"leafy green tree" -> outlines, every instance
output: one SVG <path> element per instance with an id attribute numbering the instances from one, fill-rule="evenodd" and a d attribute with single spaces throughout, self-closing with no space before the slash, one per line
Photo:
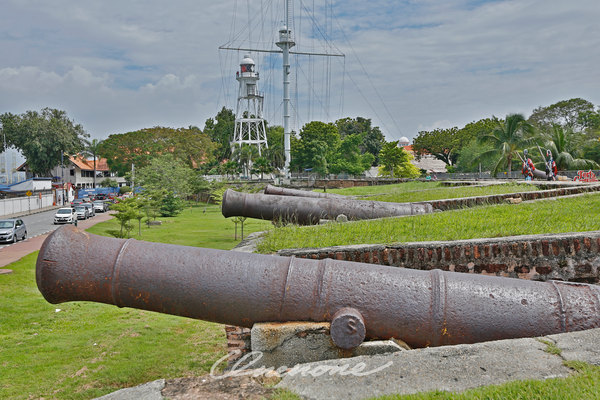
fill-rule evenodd
<path id="1" fill-rule="evenodd" d="M 120 226 L 120 230 L 112 230 L 108 232 L 115 237 L 122 238 L 126 238 L 130 237 L 130 233 L 133 228 L 132 220 L 137 218 L 139 211 L 139 204 L 136 198 L 127 198 L 129 199 L 124 199 L 111 206 L 111 210 L 116 211 L 114 215 L 119 222 Z"/>
<path id="2" fill-rule="evenodd" d="M 308 123 L 301 129 L 299 138 L 292 137 L 291 144 L 291 155 L 292 157 L 291 168 L 302 171 L 305 170 L 311 170 L 321 175 L 325 175 L 329 173 L 329 164 L 333 159 L 341 141 L 337 128 L 334 124 L 317 121 L 313 121 Z"/>
<path id="3" fill-rule="evenodd" d="M 395 177 L 395 173 L 398 167 L 402 164 L 409 161 L 408 153 L 401 147 L 399 147 L 399 141 L 395 141 L 391 142 L 388 142 L 384 144 L 380 152 L 379 156 L 381 168 L 380 167 L 381 172 L 385 175 L 391 176 L 393 178 Z"/>
<path id="4" fill-rule="evenodd" d="M 93 157 L 93 187 L 96 188 L 96 182 L 97 168 L 96 170 L 97 165 L 96 163 L 98 158 L 100 145 L 102 141 L 95 139 L 90 140 L 83 140 L 84 145 L 83 154 L 85 154 Z"/>
<path id="5" fill-rule="evenodd" d="M 362 140 L 359 146 L 362 154 L 369 153 L 373 155 L 373 165 L 378 165 L 379 160 L 378 159 L 380 150 L 385 142 L 385 138 L 381 131 L 378 127 L 371 127 L 371 119 L 367 119 L 362 117 L 352 118 L 347 117 L 336 121 L 335 124 L 338 130 L 341 139 L 344 140 L 347 136 L 361 134 Z"/>
<path id="6" fill-rule="evenodd" d="M 563 127 L 559 125 L 554 125 L 550 135 L 543 136 L 545 146 L 552 151 L 553 156 L 556 163 L 557 169 L 562 170 L 577 169 L 598 168 L 600 165 L 591 159 L 578 158 L 579 154 L 583 154 L 583 149 L 576 145 L 577 141 L 576 138 L 577 134 L 573 132 L 571 128 Z"/>
<path id="7" fill-rule="evenodd" d="M 200 164 L 210 162 L 214 156 L 216 146 L 207 135 L 201 132 L 199 128 L 193 126 L 188 128 L 175 128 L 157 127 L 144 129 L 137 131 L 111 135 L 99 145 L 99 154 L 107 159 L 108 164 L 112 171 L 116 171 L 121 175 L 125 175 L 131 168 L 132 163 L 138 169 L 149 165 L 152 159 L 161 154 L 171 154 L 191 168 L 198 168 Z"/>
<path id="8" fill-rule="evenodd" d="M 337 174 L 344 172 L 353 175 L 360 175 L 366 170 L 370 168 L 375 158 L 372 154 L 368 152 L 361 155 L 360 145 L 363 141 L 364 134 L 352 134 L 346 136 L 341 142 L 335 152 L 331 163 L 330 170 L 332 173 Z"/>
<path id="9" fill-rule="evenodd" d="M 189 195 L 192 191 L 190 180 L 195 172 L 181 161 L 176 159 L 172 154 L 164 154 L 153 159 L 150 164 L 138 170 L 136 174 L 136 182 L 146 190 L 154 191 L 164 189 L 168 194 L 172 194 L 184 198 Z"/>
<path id="10" fill-rule="evenodd" d="M 453 165 L 457 161 L 459 147 L 456 138 L 459 131 L 457 127 L 446 129 L 436 129 L 432 131 L 421 131 L 413 141 L 412 147 L 414 152 L 419 156 L 427 154 L 430 154 L 449 165 Z"/>
<path id="11" fill-rule="evenodd" d="M 229 177 L 233 178 L 234 175 L 240 172 L 240 166 L 236 161 L 230 160 L 229 160 L 222 165 L 224 171 L 227 177 Z"/>
<path id="12" fill-rule="evenodd" d="M 535 139 L 534 134 L 534 128 L 527 122 L 522 114 L 511 114 L 506 116 L 505 120 L 495 120 L 495 127 L 491 133 L 483 135 L 479 138 L 480 143 L 487 143 L 491 145 L 492 149 L 481 153 L 478 159 L 484 159 L 488 157 L 493 157 L 496 161 L 491 173 L 495 176 L 502 169 L 507 167 L 508 175 L 511 175 L 513 161 L 519 150 L 533 143 Z"/>
<path id="13" fill-rule="evenodd" d="M 284 167 L 285 162 L 284 139 L 284 132 L 283 127 L 279 126 L 273 126 L 267 128 L 266 132 L 267 134 L 267 138 L 268 148 L 263 149 L 263 155 L 270 163 L 274 168 L 281 169 Z"/>
<path id="14" fill-rule="evenodd" d="M 222 161 L 231 157 L 231 153 L 230 142 L 233 137 L 235 126 L 235 115 L 232 110 L 224 107 L 217 113 L 215 118 L 209 118 L 205 123 L 204 131 L 212 141 L 218 145 L 218 149 L 216 150 L 216 154 L 218 161 Z"/>
<path id="15" fill-rule="evenodd" d="M 118 187 L 118 183 L 116 180 L 109 178 L 104 178 L 99 184 L 100 187 L 104 187 L 111 188 Z"/>
<path id="16" fill-rule="evenodd" d="M 37 176 L 50 176 L 52 169 L 60 164 L 62 154 L 75 154 L 83 150 L 83 139 L 89 136 L 84 130 L 82 126 L 69 119 L 65 111 L 49 108 L 45 108 L 40 111 L 28 111 L 20 115 L 8 113 L 0 115 L 0 121 L 2 125 L 2 132 L 6 135 L 7 145 L 15 147 L 20 150 L 27 160 L 28 169 Z"/>
<path id="17" fill-rule="evenodd" d="M 497 161 L 492 154 L 493 146 L 489 143 L 482 143 L 475 137 L 472 141 L 461 149 L 459 156 L 455 165 L 455 171 L 460 172 L 478 172 L 480 167 L 482 171 L 491 171 L 495 166 Z M 484 158 L 479 156 L 484 153 L 488 154 Z"/>
<path id="18" fill-rule="evenodd" d="M 251 170 L 251 166 L 253 162 L 258 156 L 259 152 L 257 147 L 246 143 L 242 143 L 241 146 L 236 146 L 233 152 L 232 157 L 243 169 L 244 175 L 249 176 Z"/>
<path id="19" fill-rule="evenodd" d="M 528 122 L 543 132 L 550 132 L 553 125 L 559 125 L 574 131 L 579 131 L 583 129 L 581 114 L 586 115 L 591 112 L 594 112 L 594 104 L 588 101 L 580 98 L 574 98 L 567 100 L 563 100 L 546 107 L 539 107 L 534 110 L 528 120 Z"/>
<path id="20" fill-rule="evenodd" d="M 273 171 L 273 168 L 265 157 L 260 157 L 256 158 L 252 166 L 252 173 L 260 174 L 261 178 L 261 180 L 264 179 L 264 175 L 265 173 L 269 173 Z"/>
<path id="21" fill-rule="evenodd" d="M 180 197 L 176 197 L 172 192 L 168 192 L 162 200 L 160 207 L 160 212 L 161 216 L 166 217 L 172 217 L 177 215 L 183 211 L 184 207 L 184 202 Z"/>

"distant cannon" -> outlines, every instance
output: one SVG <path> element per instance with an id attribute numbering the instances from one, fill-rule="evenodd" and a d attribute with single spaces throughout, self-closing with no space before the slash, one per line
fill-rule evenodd
<path id="1" fill-rule="evenodd" d="M 271 185 L 267 185 L 264 190 L 264 194 L 272 195 L 291 196 L 304 197 L 319 198 L 323 198 L 344 199 L 346 200 L 351 199 L 347 196 L 332 193 L 318 192 L 311 191 L 286 188 Z"/>
<path id="2" fill-rule="evenodd" d="M 318 224 L 321 219 L 336 219 L 338 215 L 343 214 L 350 220 L 357 220 L 430 213 L 433 212 L 433 205 L 425 203 L 395 203 L 363 200 L 301 197 L 242 193 L 229 189 L 223 194 L 222 213 L 225 217 L 241 216 L 275 221 L 292 222 L 304 225 Z"/>
<path id="3" fill-rule="evenodd" d="M 36 271 L 37 286 L 47 301 L 54 304 L 69 301 L 92 301 L 247 327 L 260 322 L 312 321 L 331 322 L 331 337 L 340 348 L 354 348 L 366 338 L 394 338 L 402 340 L 412 347 L 436 346 L 545 335 L 600 327 L 600 286 L 556 281 L 542 282 L 434 270 L 425 271 L 328 259 L 316 260 L 243 253 L 103 237 L 89 234 L 69 225 L 54 231 L 45 241 L 38 256 Z"/>

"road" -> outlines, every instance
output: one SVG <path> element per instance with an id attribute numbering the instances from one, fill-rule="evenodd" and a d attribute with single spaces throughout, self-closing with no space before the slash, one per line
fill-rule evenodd
<path id="1" fill-rule="evenodd" d="M 13 262 L 30 253 L 39 249 L 47 233 L 53 231 L 63 225 L 53 225 L 53 220 L 56 210 L 52 210 L 22 217 L 27 227 L 28 237 L 25 241 L 20 241 L 15 244 L 0 244 L 0 268 Z M 100 222 L 105 221 L 113 217 L 108 213 L 100 213 L 93 217 L 87 220 L 81 220 L 78 224 L 78 228 L 84 230 Z"/>

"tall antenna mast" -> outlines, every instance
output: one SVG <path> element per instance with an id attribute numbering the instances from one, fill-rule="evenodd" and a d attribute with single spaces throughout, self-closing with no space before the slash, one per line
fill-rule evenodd
<path id="1" fill-rule="evenodd" d="M 232 47 L 225 45 L 218 47 L 222 50 L 248 51 L 252 52 L 273 53 L 283 53 L 283 117 L 284 139 L 284 148 L 285 156 L 284 173 L 285 179 L 290 177 L 291 146 L 290 111 L 290 98 L 289 89 L 290 83 L 289 76 L 291 71 L 289 59 L 289 54 L 308 55 L 346 57 L 341 53 L 319 53 L 290 51 L 291 47 L 295 46 L 290 25 L 292 18 L 291 0 L 284 0 L 284 20 L 283 25 L 279 30 L 279 38 L 275 44 L 282 50 L 272 50 Z"/>
<path id="2" fill-rule="evenodd" d="M 291 0 L 284 0 L 285 4 L 284 5 L 284 24 L 279 30 L 279 41 L 275 44 L 282 49 L 283 57 L 283 117 L 284 139 L 285 162 L 284 167 L 284 174 L 285 178 L 290 178 L 290 172 L 289 168 L 291 159 L 291 143 L 290 139 L 291 133 L 289 121 L 290 117 L 289 110 L 290 98 L 289 91 L 290 79 L 289 81 L 290 69 L 290 64 L 289 60 L 290 48 L 294 46 L 295 44 L 292 37 L 292 32 L 290 28 L 290 16 L 291 12 L 290 3 Z"/>

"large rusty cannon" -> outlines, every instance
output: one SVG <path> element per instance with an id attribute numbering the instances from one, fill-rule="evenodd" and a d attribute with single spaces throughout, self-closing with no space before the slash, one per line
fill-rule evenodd
<path id="1" fill-rule="evenodd" d="M 36 278 L 39 290 L 50 303 L 70 301 L 92 301 L 247 327 L 259 322 L 290 321 L 330 321 L 332 339 L 341 348 L 353 348 L 365 338 L 398 338 L 413 347 L 435 346 L 544 335 L 600 327 L 600 288 L 593 285 L 554 281 L 542 282 L 440 271 L 424 271 L 327 259 L 316 260 L 242 253 L 96 236 L 66 225 L 52 233 L 43 244 L 37 261 Z"/>
<path id="2" fill-rule="evenodd" d="M 322 198 L 341 199 L 348 200 L 350 197 L 342 195 L 331 193 L 321 192 L 317 192 L 306 190 L 301 190 L 281 187 L 275 186 L 268 184 L 264 190 L 264 194 L 273 195 L 290 196 L 303 197 Z"/>
<path id="3" fill-rule="evenodd" d="M 223 194 L 222 207 L 222 213 L 225 217 L 242 216 L 275 221 L 290 222 L 306 225 L 319 223 L 320 219 L 336 219 L 338 215 L 343 214 L 350 220 L 372 219 L 395 216 L 413 215 L 429 213 L 433 211 L 431 204 L 423 203 L 392 203 L 386 202 L 331 198 L 319 198 L 288 196 L 242 193 L 229 189 Z"/>

